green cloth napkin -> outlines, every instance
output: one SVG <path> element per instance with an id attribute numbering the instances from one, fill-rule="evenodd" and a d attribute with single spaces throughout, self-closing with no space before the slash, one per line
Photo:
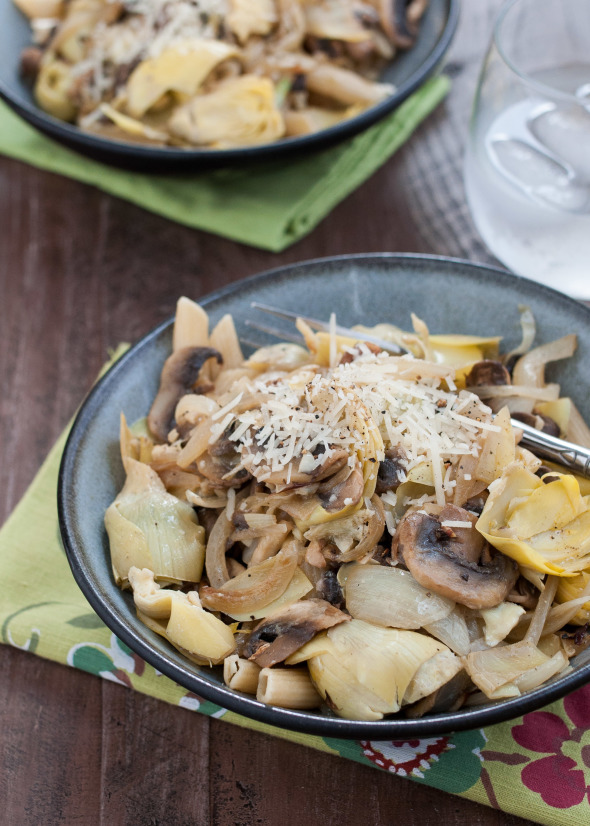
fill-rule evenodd
<path id="1" fill-rule="evenodd" d="M 101 189 L 175 221 L 271 251 L 280 251 L 311 231 L 334 207 L 376 171 L 409 137 L 421 122 L 446 95 L 451 82 L 445 75 L 429 80 L 389 117 L 349 141 L 323 151 L 248 167 L 187 174 L 146 174 L 119 170 L 85 158 L 41 135 L 0 102 L 0 153 L 96 186 Z"/>
<path id="2" fill-rule="evenodd" d="M 0 531 L 0 642 L 92 673 L 164 701 L 356 761 L 551 826 L 586 826 L 590 821 L 590 684 L 540 711 L 500 725 L 453 735 L 401 742 L 336 740 L 286 731 L 244 718 L 186 691 L 148 665 L 115 637 L 94 613 L 75 583 L 59 539 L 56 492 L 59 464 L 67 436 L 67 429 L 57 442 L 20 503 Z M 112 356 L 113 361 L 128 347 L 122 344 Z"/>

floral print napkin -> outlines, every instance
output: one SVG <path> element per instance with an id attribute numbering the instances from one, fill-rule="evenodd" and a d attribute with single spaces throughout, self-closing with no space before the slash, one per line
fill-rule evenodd
<path id="1" fill-rule="evenodd" d="M 590 684 L 540 711 L 529 713 L 522 718 L 483 729 L 430 738 L 405 741 L 347 741 L 305 735 L 275 728 L 240 716 L 184 690 L 142 660 L 112 634 L 95 615 L 75 583 L 59 539 L 56 492 L 59 464 L 67 433 L 62 434 L 22 500 L 0 532 L 0 636 L 1 642 L 88 672 L 173 704 L 354 760 L 549 826 L 586 826 L 590 821 Z"/>

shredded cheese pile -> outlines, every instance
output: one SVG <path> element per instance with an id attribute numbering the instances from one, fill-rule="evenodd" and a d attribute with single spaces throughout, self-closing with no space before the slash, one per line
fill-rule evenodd
<path id="1" fill-rule="evenodd" d="M 477 457 L 481 431 L 499 429 L 492 421 L 491 411 L 473 393 L 443 389 L 441 385 L 441 367 L 407 356 L 397 357 L 365 350 L 353 361 L 315 375 L 302 388 L 293 376 L 272 383 L 254 382 L 253 390 L 264 395 L 265 399 L 258 408 L 235 414 L 232 410 L 241 399 L 241 393 L 215 415 L 219 419 L 212 437 L 213 442 L 230 427 L 229 439 L 242 447 L 242 464 L 261 482 L 273 472 L 289 469 L 288 484 L 292 462 L 299 459 L 299 472 L 311 473 L 339 448 L 349 453 L 349 465 L 354 468 L 358 455 L 368 451 L 366 429 L 359 427 L 359 421 L 370 419 L 381 435 L 384 447 L 401 446 L 406 456 L 405 472 L 426 461 L 431 464 L 437 501 L 444 502 L 444 459 L 470 454 Z M 374 456 L 379 461 L 384 460 L 383 449 Z M 450 371 L 445 381 L 453 387 Z"/>

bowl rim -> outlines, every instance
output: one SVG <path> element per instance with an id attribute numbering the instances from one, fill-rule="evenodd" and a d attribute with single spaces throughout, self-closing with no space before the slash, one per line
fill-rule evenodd
<path id="1" fill-rule="evenodd" d="M 93 407 L 108 397 L 108 385 L 137 353 L 171 328 L 174 318 L 169 318 L 136 341 L 93 386 L 78 409 L 65 444 L 59 470 L 57 490 L 58 521 L 62 543 L 75 580 L 93 609 L 111 631 L 125 644 L 150 664 L 180 685 L 227 710 L 269 725 L 309 734 L 344 739 L 402 739 L 406 737 L 440 736 L 515 719 L 559 699 L 590 681 L 590 662 L 553 683 L 544 684 L 523 695 L 498 702 L 420 718 L 387 718 L 377 721 L 353 720 L 264 705 L 248 695 L 234 691 L 225 685 L 212 683 L 195 671 L 186 671 L 191 664 L 181 667 L 137 636 L 119 615 L 101 600 L 100 593 L 93 586 L 84 563 L 84 550 L 77 546 L 72 516 L 68 507 L 71 480 L 86 427 L 93 417 Z M 284 265 L 260 272 L 216 290 L 199 299 L 199 303 L 205 308 L 229 295 L 273 280 L 288 271 L 313 269 L 325 265 L 355 262 L 384 262 L 396 268 L 421 262 L 460 268 L 516 283 L 531 284 L 550 300 L 575 309 L 590 321 L 590 307 L 548 287 L 498 267 L 457 258 L 430 254 L 381 252 L 321 257 Z"/>
<path id="2" fill-rule="evenodd" d="M 153 146 L 128 142 L 85 132 L 78 126 L 59 120 L 31 102 L 20 99 L 11 91 L 11 87 L 0 78 L 0 98 L 20 116 L 39 130 L 58 140 L 63 139 L 70 147 L 78 146 L 81 150 L 102 152 L 106 155 L 116 156 L 123 161 L 159 160 L 165 162 L 186 162 L 210 161 L 212 166 L 219 165 L 223 162 L 272 160 L 289 153 L 323 147 L 360 133 L 386 116 L 411 95 L 436 69 L 449 47 L 457 28 L 460 14 L 460 0 L 440 0 L 448 4 L 448 12 L 440 35 L 428 57 L 405 83 L 401 84 L 390 96 L 354 117 L 310 135 L 296 136 L 267 144 L 223 150 Z"/>

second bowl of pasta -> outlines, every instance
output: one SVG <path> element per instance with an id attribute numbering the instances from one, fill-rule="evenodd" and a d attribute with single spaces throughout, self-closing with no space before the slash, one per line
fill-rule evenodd
<path id="1" fill-rule="evenodd" d="M 223 3 L 187 0 L 0 0 L 0 49 L 4 56 L 0 71 L 0 96 L 31 124 L 77 150 L 118 164 L 175 166 L 202 163 L 208 166 L 263 159 L 324 146 L 359 132 L 389 113 L 437 68 L 457 27 L 457 0 L 413 0 L 411 4 L 324 0 L 319 4 L 298 0 L 228 0 Z"/>

